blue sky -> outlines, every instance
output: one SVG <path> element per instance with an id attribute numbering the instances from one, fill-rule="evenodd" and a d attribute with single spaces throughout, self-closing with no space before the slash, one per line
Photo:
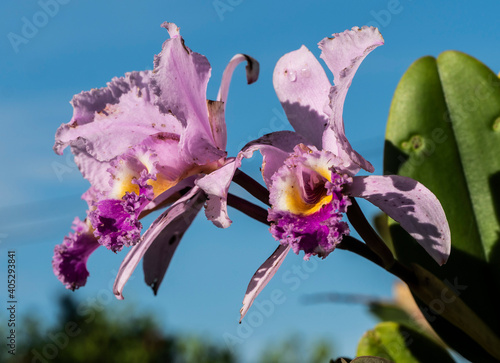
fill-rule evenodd
<path id="1" fill-rule="evenodd" d="M 260 0 L 110 2 L 62 0 L 55 7 L 52 0 L 30 1 L 3 1 L 0 6 L 0 153 L 1 157 L 0 252 L 15 248 L 17 256 L 19 319 L 32 310 L 50 322 L 55 318 L 55 298 L 62 293 L 67 293 L 52 273 L 51 260 L 54 245 L 61 242 L 75 216 L 84 217 L 86 205 L 78 198 L 88 187 L 69 155 L 57 156 L 52 151 L 55 129 L 71 119 L 72 109 L 68 102 L 76 92 L 104 86 L 112 78 L 133 70 L 151 69 L 153 58 L 169 34 L 159 26 L 165 20 L 177 23 L 189 48 L 206 56 L 212 64 L 212 76 L 207 97 L 215 99 L 223 69 L 234 53 L 246 53 L 257 59 L 262 67 L 257 84 L 246 86 L 243 69 L 237 70 L 231 86 L 226 116 L 229 136 L 228 151 L 232 156 L 246 142 L 268 132 L 290 127 L 280 120 L 283 112 L 272 87 L 272 72 L 277 60 L 284 54 L 305 45 L 318 56 L 317 42 L 333 33 L 364 24 L 379 26 L 386 44 L 372 52 L 359 69 L 348 95 L 344 112 L 347 135 L 354 148 L 374 164 L 377 173 L 382 173 L 382 156 L 385 125 L 392 95 L 401 76 L 413 61 L 424 55 L 436 55 L 448 49 L 464 51 L 479 59 L 496 72 L 500 71 L 499 2 L 473 2 L 468 1 L 440 2 L 419 0 L 297 1 L 268 2 Z M 184 237 L 157 297 L 143 282 L 142 272 L 139 267 L 124 291 L 125 303 L 111 297 L 109 285 L 125 253 L 114 254 L 103 249 L 89 259 L 90 276 L 87 286 L 74 293 L 84 311 L 89 298 L 104 306 L 117 310 L 129 301 L 139 311 L 153 312 L 168 330 L 198 334 L 222 344 L 229 335 L 239 338 L 232 343 L 251 362 L 255 350 L 298 331 L 309 341 L 325 337 L 335 345 L 337 355 L 353 356 L 358 338 L 376 323 L 360 306 L 336 305 L 303 306 L 299 299 L 306 294 L 331 291 L 369 294 L 388 298 L 394 280 L 389 274 L 348 252 L 336 251 L 326 259 L 306 263 L 298 256 L 289 256 L 276 276 L 259 297 L 261 304 L 282 293 L 280 302 L 267 317 L 253 306 L 254 318 L 245 325 L 237 325 L 240 306 L 248 281 L 257 268 L 275 249 L 276 243 L 263 226 L 231 209 L 233 224 L 228 230 L 217 229 L 200 215 Z M 259 161 L 255 159 L 244 164 L 243 169 L 259 180 Z M 0 258 L 0 268 L 5 271 L 5 257 Z M 376 210 L 363 204 L 370 215 Z M 35 28 L 26 26 L 27 21 L 35 24 Z M 5 290 L 3 278 L 0 289 Z"/>

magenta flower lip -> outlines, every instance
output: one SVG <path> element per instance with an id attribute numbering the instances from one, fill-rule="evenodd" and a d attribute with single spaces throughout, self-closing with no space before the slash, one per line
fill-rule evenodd
<path id="1" fill-rule="evenodd" d="M 313 254 L 324 258 L 333 251 L 336 245 L 341 242 L 343 235 L 349 234 L 349 226 L 341 220 L 350 203 L 349 197 L 343 192 L 344 188 L 352 182 L 352 177 L 334 168 L 335 156 L 323 151 L 319 151 L 314 147 L 307 147 L 300 143 L 271 178 L 273 188 L 271 188 L 270 199 L 271 206 L 268 219 L 272 224 L 270 230 L 274 238 L 285 246 L 290 246 L 297 255 L 301 250 L 305 252 L 304 259 L 308 260 Z"/>
<path id="2" fill-rule="evenodd" d="M 54 247 L 54 257 L 52 263 L 54 273 L 63 284 L 69 289 L 74 290 L 86 284 L 89 273 L 86 266 L 87 259 L 93 251 L 99 247 L 99 244 L 86 223 L 82 222 L 79 218 L 75 218 L 73 225 L 74 232 L 65 237 L 62 244 Z"/>

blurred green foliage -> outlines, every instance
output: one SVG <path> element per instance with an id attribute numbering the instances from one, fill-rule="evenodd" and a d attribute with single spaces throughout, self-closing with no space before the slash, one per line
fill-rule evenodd
<path id="1" fill-rule="evenodd" d="M 307 349 L 301 336 L 297 335 L 293 335 L 280 343 L 269 345 L 263 352 L 259 361 L 261 363 L 327 363 L 332 356 L 332 352 L 331 345 L 325 341 L 319 341 Z"/>
<path id="2" fill-rule="evenodd" d="M 123 311 L 118 314 L 107 311 L 97 311 L 90 322 L 88 316 L 78 314 L 77 305 L 72 298 L 65 296 L 60 299 L 59 305 L 61 310 L 59 319 L 52 328 L 44 332 L 33 316 L 28 317 L 21 325 L 23 330 L 18 329 L 17 350 L 15 357 L 8 354 L 2 349 L 1 361 L 21 363 L 36 362 L 44 363 L 49 362 L 67 363 L 102 362 L 111 363 L 115 362 L 126 363 L 161 362 L 184 363 L 232 363 L 237 361 L 235 355 L 226 348 L 217 346 L 197 338 L 181 338 L 164 334 L 152 316 L 134 316 L 129 312 Z"/>
<path id="3" fill-rule="evenodd" d="M 95 309 L 93 316 L 79 314 L 75 300 L 65 294 L 59 301 L 60 314 L 55 324 L 49 329 L 44 328 L 34 314 L 28 315 L 16 329 L 16 353 L 13 357 L 4 347 L 0 352 L 0 362 L 13 363 L 84 363 L 92 362 L 99 363 L 146 363 L 151 362 L 174 363 L 237 363 L 241 360 L 237 352 L 231 351 L 227 347 L 214 344 L 206 339 L 193 336 L 177 336 L 165 333 L 151 315 L 136 315 L 131 307 L 118 311 L 112 311 Z M 327 342 L 321 341 L 310 346 L 298 336 L 292 335 L 287 339 L 268 346 L 258 356 L 258 363 L 291 363 L 308 362 L 313 363 L 328 362 L 331 357 L 331 350 Z M 0 336 L 6 336 L 6 325 L 3 321 L 0 327 Z"/>

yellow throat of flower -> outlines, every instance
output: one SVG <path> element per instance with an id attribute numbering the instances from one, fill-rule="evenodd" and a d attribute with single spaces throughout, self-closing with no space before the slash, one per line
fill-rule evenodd
<path id="1" fill-rule="evenodd" d="M 320 193 L 316 199 L 313 202 L 305 200 L 300 183 L 297 179 L 284 191 L 283 197 L 287 206 L 287 210 L 293 214 L 307 216 L 315 213 L 319 211 L 323 205 L 330 203 L 332 200 L 332 195 L 326 195 L 326 189 Z M 331 172 L 326 168 L 320 167 L 312 170 L 327 180 L 331 182 Z"/>

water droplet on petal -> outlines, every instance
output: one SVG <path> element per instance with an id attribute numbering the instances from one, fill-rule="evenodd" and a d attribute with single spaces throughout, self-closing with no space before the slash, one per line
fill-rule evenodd
<path id="1" fill-rule="evenodd" d="M 300 73 L 301 77 L 305 78 L 309 78 L 311 74 L 310 69 L 307 67 L 305 67 L 301 69 Z"/>
<path id="2" fill-rule="evenodd" d="M 288 80 L 292 82 L 295 82 L 297 78 L 297 75 L 295 71 L 288 71 Z"/>

